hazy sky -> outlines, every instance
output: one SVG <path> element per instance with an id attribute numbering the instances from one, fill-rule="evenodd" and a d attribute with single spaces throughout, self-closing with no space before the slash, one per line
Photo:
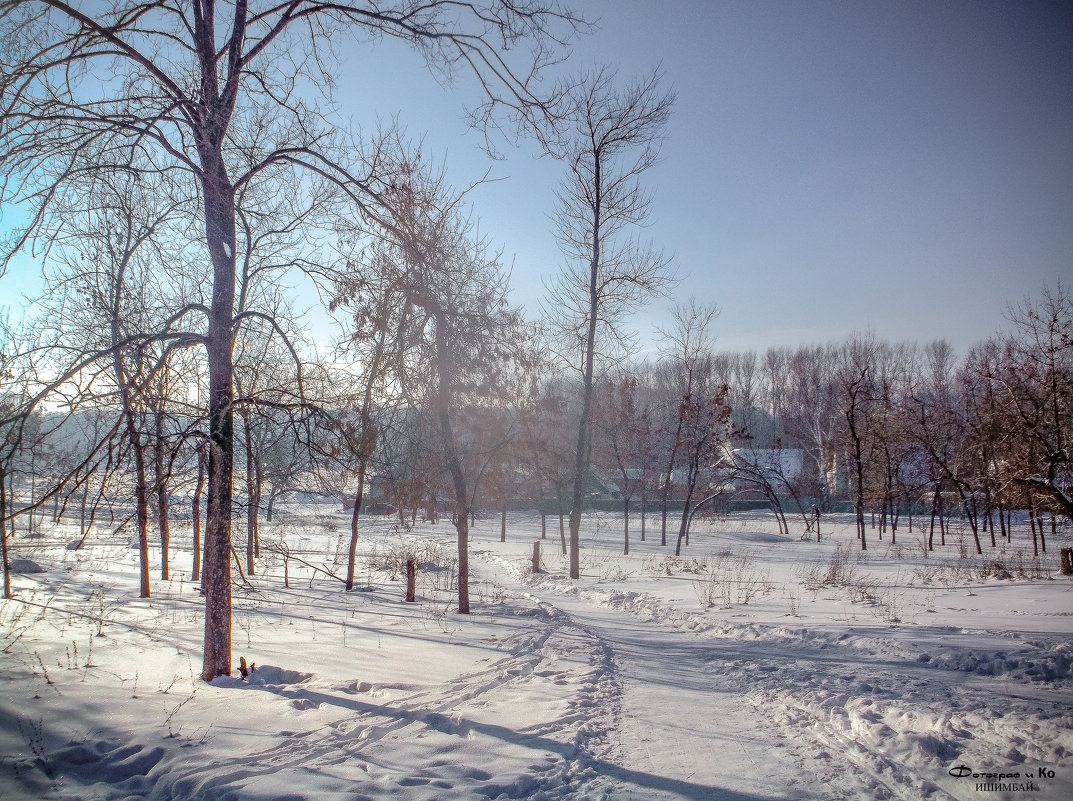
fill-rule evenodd
<path id="1" fill-rule="evenodd" d="M 660 165 L 646 177 L 656 195 L 649 237 L 672 255 L 684 278 L 676 294 L 719 304 L 718 346 L 730 349 L 824 343 L 867 328 L 885 340 L 948 338 L 960 351 L 1002 327 L 1004 306 L 1061 279 L 1073 285 L 1073 2 L 901 0 L 826 2 L 807 0 L 681 1 L 563 0 L 600 27 L 576 43 L 568 71 L 607 62 L 627 79 L 660 67 L 678 98 Z M 345 116 L 363 126 L 394 115 L 446 165 L 453 184 L 466 185 L 489 172 L 500 181 L 477 189 L 472 199 L 484 232 L 503 247 L 519 300 L 536 314 L 545 279 L 562 265 L 549 217 L 563 165 L 539 156 L 532 143 L 501 147 L 507 159 L 491 163 L 462 119 L 462 108 L 479 99 L 471 80 L 445 89 L 430 78 L 419 56 L 397 43 L 355 44 L 340 36 L 339 100 Z M 671 300 L 658 300 L 637 315 L 636 326 L 651 348 L 653 324 L 666 315 Z M 29 276 L 7 275 L 4 294 L 26 288 Z M 307 319 L 322 332 L 324 313 L 313 309 Z"/>
<path id="2" fill-rule="evenodd" d="M 685 277 L 676 294 L 719 303 L 718 345 L 735 349 L 825 342 L 865 328 L 888 340 L 948 338 L 961 350 L 1001 327 L 1004 306 L 1059 280 L 1073 284 L 1073 4 L 1066 2 L 863 2 L 775 1 L 646 2 L 642 0 L 582 0 L 568 5 L 600 23 L 598 32 L 577 42 L 572 64 L 610 63 L 626 78 L 659 66 L 679 97 L 660 165 L 646 178 L 656 193 L 651 239 L 671 253 Z M 446 91 L 423 75 L 419 58 L 380 45 L 348 60 L 341 82 L 343 101 L 356 120 L 397 112 L 414 136 L 425 133 L 428 150 L 444 155 L 452 181 L 464 185 L 490 167 L 457 110 L 475 96 L 465 84 Z M 520 299 L 535 308 L 544 277 L 562 264 L 548 217 L 562 166 L 524 146 L 490 168 L 502 181 L 482 188 L 473 197 L 484 231 L 504 246 Z M 658 301 L 637 317 L 638 328 L 646 338 L 669 302 Z"/>

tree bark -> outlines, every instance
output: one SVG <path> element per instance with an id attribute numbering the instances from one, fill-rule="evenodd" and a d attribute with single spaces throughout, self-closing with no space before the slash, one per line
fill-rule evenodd
<path id="1" fill-rule="evenodd" d="M 148 492 L 144 454 L 144 448 L 140 434 L 131 423 L 132 446 L 135 462 L 135 494 L 137 529 L 137 537 L 140 565 L 140 597 L 150 597 L 148 542 L 147 532 L 148 524 Z"/>
<path id="2" fill-rule="evenodd" d="M 358 483 L 354 498 L 354 506 L 351 521 L 351 534 L 348 551 L 347 576 L 345 584 L 346 591 L 353 590 L 356 561 L 356 555 L 359 538 L 359 516 L 363 501 L 365 481 L 365 463 L 362 459 L 359 463 L 358 478 Z"/>
<path id="3" fill-rule="evenodd" d="M 406 561 L 406 577 L 407 579 L 406 602 L 414 603 L 416 599 L 416 561 L 413 557 L 409 557 Z"/>
<path id="4" fill-rule="evenodd" d="M 169 580 L 169 558 L 170 538 L 167 482 L 165 464 L 165 455 L 166 441 L 164 435 L 163 412 L 158 409 L 154 411 L 155 435 L 154 460 L 154 477 L 159 536 L 161 545 L 161 580 Z M 163 403 L 162 397 L 159 403 Z"/>
<path id="5" fill-rule="evenodd" d="M 646 517 L 647 493 L 644 488 L 644 486 L 647 482 L 646 477 L 642 477 L 643 484 L 641 494 L 641 505 L 640 514 L 641 512 L 640 538 L 642 542 L 646 541 Z"/>
<path id="6" fill-rule="evenodd" d="M 255 549 L 257 522 L 257 515 L 259 503 L 254 451 L 255 447 L 254 438 L 250 422 L 251 416 L 247 408 L 243 408 L 240 412 L 245 433 L 246 480 L 247 498 L 246 521 L 246 571 L 248 575 L 253 575 L 255 571 Z"/>
<path id="7" fill-rule="evenodd" d="M 5 485 L 5 471 L 0 465 L 0 557 L 2 557 L 3 581 L 3 595 L 5 599 L 11 598 L 10 567 L 8 551 L 8 541 L 6 524 L 4 522 L 7 512 L 7 497 Z"/>
<path id="8" fill-rule="evenodd" d="M 234 440 L 232 327 L 235 295 L 235 223 L 234 190 L 227 178 L 218 141 L 214 150 L 203 155 L 204 172 L 202 178 L 206 240 L 213 266 L 213 293 L 205 342 L 209 371 L 209 426 L 210 440 L 207 507 L 202 585 L 206 600 L 204 651 L 202 677 L 205 681 L 231 673 L 231 618 L 232 596 L 230 567 Z"/>
<path id="9" fill-rule="evenodd" d="M 201 499 L 206 477 L 206 466 L 203 448 L 198 447 L 197 454 L 197 476 L 195 488 L 192 500 L 192 570 L 191 581 L 200 581 L 201 573 Z"/>

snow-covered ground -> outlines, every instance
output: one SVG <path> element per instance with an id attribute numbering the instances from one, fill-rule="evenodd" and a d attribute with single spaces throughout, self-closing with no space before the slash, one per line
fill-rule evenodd
<path id="1" fill-rule="evenodd" d="M 629 556 L 622 556 L 620 515 L 591 515 L 583 522 L 582 579 L 568 580 L 556 522 L 549 518 L 540 574 L 532 572 L 532 543 L 540 538 L 539 516 L 513 513 L 501 544 L 498 517 L 478 521 L 471 544 L 473 615 L 454 614 L 454 529 L 446 522 L 401 531 L 389 517 L 365 519 L 359 557 L 359 590 L 346 594 L 337 579 L 348 535 L 347 516 L 332 507 L 289 508 L 262 530 L 265 557 L 248 583 L 235 585 L 234 654 L 258 665 L 248 680 L 199 681 L 204 602 L 189 577 L 189 536 L 176 524 L 171 581 L 154 580 L 152 599 L 137 598 L 136 552 L 124 541 L 101 534 L 78 551 L 64 548 L 73 531 L 61 525 L 40 540 L 16 539 L 15 556 L 32 558 L 45 572 L 15 576 L 16 600 L 0 602 L 0 799 L 274 799 L 278 801 L 388 799 L 817 799 L 840 798 L 1070 799 L 1073 791 L 1073 582 L 1058 574 L 1058 547 L 1071 544 L 1068 531 L 1036 562 L 1026 530 L 1015 532 L 1014 543 L 976 557 L 961 535 L 926 556 L 918 534 L 902 530 L 860 553 L 849 518 L 825 518 L 823 542 L 780 536 L 773 517 L 757 513 L 698 523 L 682 558 L 660 544 L 652 517 L 643 543 L 635 520 Z M 421 561 L 417 603 L 405 603 L 401 561 L 410 552 Z M 282 537 L 291 551 L 285 588 L 283 560 L 270 546 Z"/>

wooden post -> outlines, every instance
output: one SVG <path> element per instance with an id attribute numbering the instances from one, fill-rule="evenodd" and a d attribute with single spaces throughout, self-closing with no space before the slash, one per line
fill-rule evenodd
<path id="1" fill-rule="evenodd" d="M 501 518 L 501 542 L 506 542 L 506 526 L 507 510 L 505 504 L 502 509 Z"/>
<path id="2" fill-rule="evenodd" d="M 541 539 L 546 539 L 546 513 L 543 511 L 541 511 Z"/>
<path id="3" fill-rule="evenodd" d="M 540 541 L 535 541 L 533 544 L 532 571 L 534 574 L 542 572 L 540 564 Z"/>
<path id="4" fill-rule="evenodd" d="M 411 557 L 406 560 L 406 575 L 407 579 L 406 602 L 415 602 L 416 598 L 416 563 L 415 558 Z"/>
<path id="5" fill-rule="evenodd" d="M 1073 575 L 1073 548 L 1060 548 L 1060 554 L 1061 566 L 1060 571 L 1062 575 Z"/>

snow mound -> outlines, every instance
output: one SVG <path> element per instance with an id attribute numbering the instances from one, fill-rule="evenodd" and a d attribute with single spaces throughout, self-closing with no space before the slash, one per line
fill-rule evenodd
<path id="1" fill-rule="evenodd" d="M 298 684 L 311 679 L 313 675 L 270 665 L 259 665 L 247 676 L 247 684 L 255 686 Z"/>
<path id="2" fill-rule="evenodd" d="M 44 573 L 45 569 L 32 560 L 24 558 L 14 558 L 9 561 L 9 567 L 11 572 L 17 574 L 33 574 Z"/>
<path id="3" fill-rule="evenodd" d="M 1052 647 L 1047 643 L 1028 643 L 1035 647 L 1030 651 L 1025 649 L 1010 653 L 1006 651 L 991 652 L 984 650 L 953 651 L 936 656 L 921 654 L 917 659 L 934 667 L 970 673 L 983 676 L 1003 676 L 1029 682 L 1049 682 L 1073 677 L 1073 645 L 1065 641 Z"/>
<path id="4" fill-rule="evenodd" d="M 245 680 L 231 676 L 218 676 L 209 683 L 217 687 L 231 688 L 247 686 L 262 687 L 276 687 L 284 685 L 300 684 L 312 678 L 313 674 L 290 670 L 271 665 L 257 665 L 248 675 Z"/>

